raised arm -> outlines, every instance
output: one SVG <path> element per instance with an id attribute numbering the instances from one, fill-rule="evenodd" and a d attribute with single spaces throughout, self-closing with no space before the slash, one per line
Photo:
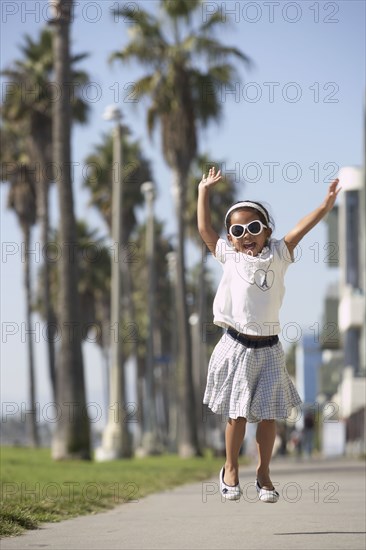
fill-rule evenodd
<path id="1" fill-rule="evenodd" d="M 199 232 L 203 240 L 211 252 L 214 254 L 219 236 L 212 227 L 209 206 L 209 196 L 210 190 L 221 178 L 220 170 L 216 175 L 214 167 L 209 170 L 207 179 L 204 173 L 198 188 L 197 220 Z"/>
<path id="2" fill-rule="evenodd" d="M 338 188 L 339 179 L 337 177 L 330 185 L 326 197 L 321 205 L 312 212 L 299 221 L 297 225 L 285 236 L 285 242 L 292 257 L 294 248 L 307 233 L 316 225 L 320 222 L 323 218 L 333 207 L 339 192 L 342 188 Z"/>

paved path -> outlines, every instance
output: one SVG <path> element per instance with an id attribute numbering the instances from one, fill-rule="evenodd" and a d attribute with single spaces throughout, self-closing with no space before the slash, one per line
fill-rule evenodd
<path id="1" fill-rule="evenodd" d="M 217 478 L 200 483 L 191 484 L 150 496 L 133 503 L 119 505 L 110 511 L 54 523 L 43 524 L 41 528 L 13 538 L 6 538 L 1 541 L 1 550 L 34 548 L 99 550 L 122 549 L 211 549 L 263 549 L 276 550 L 295 549 L 334 550 L 338 549 L 365 550 L 366 545 L 365 504 L 365 462 L 343 459 L 290 462 L 282 460 L 273 460 L 271 467 L 272 478 L 281 498 L 277 504 L 266 504 L 258 501 L 253 484 L 254 465 L 242 468 L 240 474 L 244 495 L 239 502 L 220 501 Z"/>

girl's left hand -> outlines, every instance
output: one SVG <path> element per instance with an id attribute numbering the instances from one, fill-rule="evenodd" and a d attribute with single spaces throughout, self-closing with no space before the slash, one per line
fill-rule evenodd
<path id="1" fill-rule="evenodd" d="M 326 211 L 327 212 L 329 212 L 333 207 L 335 203 L 337 197 L 341 189 L 341 187 L 338 188 L 339 180 L 337 177 L 330 185 L 328 189 L 328 192 L 323 204 Z"/>

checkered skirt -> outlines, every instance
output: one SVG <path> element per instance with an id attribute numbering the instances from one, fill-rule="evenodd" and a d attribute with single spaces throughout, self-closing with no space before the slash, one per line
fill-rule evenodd
<path id="1" fill-rule="evenodd" d="M 209 363 L 206 388 L 203 401 L 215 413 L 232 418 L 244 417 L 249 422 L 258 422 L 265 419 L 284 419 L 289 417 L 293 408 L 301 405 L 301 400 L 290 378 L 285 365 L 285 355 L 280 342 L 272 346 L 260 348 L 249 348 L 225 333 L 214 349 Z"/>

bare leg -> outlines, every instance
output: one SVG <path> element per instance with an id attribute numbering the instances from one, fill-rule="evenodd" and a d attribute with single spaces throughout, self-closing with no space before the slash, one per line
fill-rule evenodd
<path id="1" fill-rule="evenodd" d="M 244 438 L 246 425 L 246 419 L 242 417 L 235 419 L 229 418 L 226 427 L 225 435 L 226 449 L 226 456 L 224 480 L 225 483 L 232 486 L 238 484 L 238 467 L 239 469 L 238 459 L 241 446 Z"/>
<path id="2" fill-rule="evenodd" d="M 269 465 L 271 458 L 276 435 L 276 425 L 275 420 L 263 420 L 258 425 L 256 434 L 256 438 L 258 454 L 257 478 L 260 485 L 265 489 L 272 490 L 273 488 L 269 473 Z"/>

